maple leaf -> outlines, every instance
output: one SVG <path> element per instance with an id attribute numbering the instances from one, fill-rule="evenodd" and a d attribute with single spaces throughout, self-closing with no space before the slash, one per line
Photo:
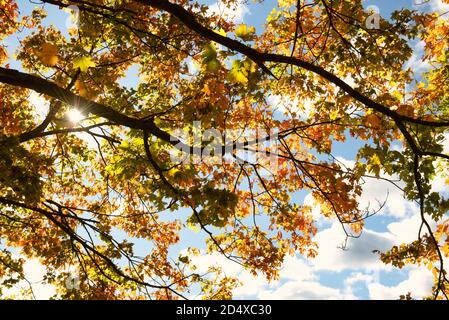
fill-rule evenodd
<path id="1" fill-rule="evenodd" d="M 221 65 L 218 59 L 216 48 L 214 44 L 211 43 L 206 45 L 204 49 L 202 54 L 203 62 L 206 66 L 207 70 L 214 73 L 218 71 Z"/>
<path id="2" fill-rule="evenodd" d="M 79 57 L 78 57 L 73 60 L 73 66 L 74 68 L 78 68 L 83 72 L 87 72 L 88 69 L 96 66 L 95 62 L 93 61 L 91 57 L 83 56 Z"/>
<path id="3" fill-rule="evenodd" d="M 401 115 L 411 117 L 415 116 L 414 115 L 414 110 L 413 106 L 409 105 L 402 104 L 397 108 L 396 112 Z"/>
<path id="4" fill-rule="evenodd" d="M 370 114 L 365 118 L 365 122 L 367 126 L 369 126 L 373 128 L 381 128 L 382 121 L 381 120 L 376 114 Z"/>
<path id="5" fill-rule="evenodd" d="M 58 62 L 58 56 L 59 50 L 58 46 L 55 45 L 50 43 L 44 43 L 41 48 L 41 49 L 37 54 L 37 55 L 44 66 L 50 67 L 55 66 Z"/>
<path id="6" fill-rule="evenodd" d="M 246 24 L 241 24 L 236 28 L 235 33 L 236 36 L 246 41 L 249 41 L 254 39 L 255 35 L 255 27 L 253 26 L 248 27 Z"/>

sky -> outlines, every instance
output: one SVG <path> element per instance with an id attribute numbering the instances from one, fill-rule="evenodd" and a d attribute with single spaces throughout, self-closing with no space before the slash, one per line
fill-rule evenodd
<path id="1" fill-rule="evenodd" d="M 201 271 L 212 265 L 221 265 L 227 275 L 239 278 L 243 285 L 234 291 L 234 299 L 397 299 L 401 294 L 412 293 L 413 297 L 418 298 L 429 295 L 433 284 L 432 274 L 426 268 L 408 267 L 399 270 L 383 264 L 373 250 L 385 251 L 395 245 L 415 240 L 420 223 L 417 205 L 406 201 L 399 190 L 385 182 L 371 179 L 366 181 L 361 199 L 361 207 L 372 206 L 387 199 L 384 209 L 375 216 L 367 220 L 365 231 L 359 239 L 349 239 L 345 250 L 340 248 L 345 238 L 339 223 L 327 219 L 320 215 L 320 208 L 315 206 L 312 195 L 301 192 L 294 200 L 314 206 L 314 214 L 319 230 L 315 238 L 319 246 L 318 255 L 315 259 L 308 260 L 298 255 L 286 259 L 278 281 L 267 283 L 262 276 L 253 276 L 238 265 L 218 254 L 208 255 L 204 254 L 191 258 Z M 274 0 L 266 1 L 262 4 L 240 3 L 236 11 L 230 12 L 215 0 L 206 0 L 211 11 L 218 12 L 237 23 L 244 23 L 261 28 L 266 16 L 276 4 Z M 388 17 L 393 10 L 404 8 L 412 8 L 423 10 L 448 11 L 449 7 L 440 0 L 431 0 L 420 6 L 421 0 L 371 0 L 364 2 L 366 7 L 375 5 L 383 17 Z M 53 288 L 42 283 L 43 269 L 37 260 L 31 260 L 26 263 L 25 269 L 31 281 L 37 298 L 46 299 L 54 293 Z M 353 166 L 355 154 L 361 143 L 350 139 L 344 143 L 335 143 L 334 154 L 349 167 Z M 170 250 L 175 256 L 187 246 L 196 245 L 205 238 L 202 234 L 187 229 L 182 232 L 180 244 Z M 63 32 L 70 15 L 60 12 L 55 6 L 45 5 L 49 15 L 45 20 L 45 24 L 54 24 Z M 423 52 L 423 44 L 419 43 L 412 43 L 415 52 L 407 64 L 421 73 L 430 67 L 420 60 Z M 126 78 L 121 80 L 121 84 L 130 87 L 135 86 L 139 81 L 136 68 L 129 68 Z M 18 0 L 23 15 L 29 13 L 35 5 L 26 0 Z M 449 193 L 442 179 L 437 178 L 432 185 L 435 191 Z M 18 40 L 14 35 L 5 40 L 11 54 L 18 45 Z M 45 114 L 44 100 L 37 95 L 32 95 L 32 102 Z M 447 136 L 444 153 L 449 153 L 449 136 Z M 136 249 L 144 251 L 145 243 L 138 243 Z M 20 69 L 20 64 L 12 60 L 11 67 Z M 181 211 L 176 214 L 185 215 L 189 213 Z M 286 103 L 278 100 L 278 104 Z"/>

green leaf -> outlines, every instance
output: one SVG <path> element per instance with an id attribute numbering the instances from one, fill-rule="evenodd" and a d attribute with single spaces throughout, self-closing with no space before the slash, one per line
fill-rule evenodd
<path id="1" fill-rule="evenodd" d="M 205 65 L 207 70 L 214 73 L 218 71 L 221 65 L 217 58 L 217 54 L 215 45 L 212 43 L 208 43 L 205 47 L 202 53 L 203 62 Z"/>
<path id="2" fill-rule="evenodd" d="M 203 51 L 202 54 L 203 62 L 207 63 L 208 62 L 216 59 L 217 58 L 217 54 L 215 46 L 211 43 L 210 43 L 205 46 Z"/>

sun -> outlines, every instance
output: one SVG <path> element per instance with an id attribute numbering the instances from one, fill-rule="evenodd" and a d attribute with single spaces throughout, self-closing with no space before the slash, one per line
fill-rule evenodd
<path id="1" fill-rule="evenodd" d="M 81 122 L 83 119 L 84 121 L 84 116 L 79 110 L 75 109 L 72 109 L 67 112 L 67 117 L 69 120 L 71 122 L 75 124 Z"/>

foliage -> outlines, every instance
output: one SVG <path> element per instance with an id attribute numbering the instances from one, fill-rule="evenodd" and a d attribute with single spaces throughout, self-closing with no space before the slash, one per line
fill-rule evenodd
<path id="1" fill-rule="evenodd" d="M 394 12 L 390 19 L 381 19 L 379 29 L 367 29 L 364 22 L 370 13 L 365 11 L 361 1 L 307 1 L 279 0 L 261 30 L 246 24 L 237 25 L 194 1 L 140 0 L 46 0 L 28 16 L 20 16 L 18 1 L 0 0 L 0 40 L 18 36 L 22 41 L 11 58 L 3 45 L 0 51 L 0 290 L 24 280 L 23 259 L 37 258 L 46 268 L 46 281 L 58 288 L 56 297 L 70 299 L 178 299 L 191 295 L 195 289 L 206 299 L 230 299 L 239 280 L 226 277 L 218 267 L 199 275 L 191 259 L 201 252 L 217 253 L 270 280 L 277 278 L 285 256 L 292 253 L 314 258 L 317 248 L 313 238 L 317 231 L 311 206 L 299 204 L 294 194 L 302 190 L 310 192 L 323 215 L 337 219 L 348 237 L 359 237 L 366 221 L 379 208 L 359 208 L 364 180 L 384 179 L 403 189 L 405 198 L 419 204 L 422 224 L 415 241 L 380 253 L 380 260 L 400 268 L 406 264 L 426 264 L 436 277 L 432 299 L 446 298 L 449 291 L 444 262 L 449 255 L 448 208 L 447 193 L 432 191 L 432 180 L 437 177 L 449 180 L 443 145 L 449 126 L 449 21 L 436 13 L 425 14 L 405 9 Z M 209 129 L 236 134 L 219 149 L 232 148 L 225 158 L 212 162 L 208 159 L 191 157 L 190 162 L 175 161 L 172 155 L 177 144 L 204 151 L 213 140 L 181 139 L 180 132 L 204 132 Z M 262 159 L 242 161 L 236 148 L 245 132 L 270 131 L 278 130 L 275 171 Z M 334 141 L 346 142 L 349 138 L 363 141 L 353 168 L 347 168 L 332 155 Z M 76 26 L 67 31 L 45 23 L 47 8 L 59 8 L 63 18 L 67 7 L 78 6 L 79 15 Z M 406 65 L 413 53 L 409 39 L 425 43 L 425 61 L 433 67 L 422 76 Z M 189 228 L 201 234 L 206 240 L 173 260 L 173 252 Z M 138 69 L 138 83 L 131 88 L 121 85 L 129 70 Z M 245 145 L 259 155 L 270 154 L 265 146 Z M 72 274 L 80 275 L 78 289 L 66 285 Z M 290 102 L 280 108 L 270 97 L 281 97 Z M 84 118 L 75 121 L 68 116 L 75 107 Z M 9 65 L 16 58 L 22 67 L 18 72 Z M 145 253 L 137 253 L 137 241 L 145 243 Z M 239 4 L 234 0 L 222 0 L 231 9 Z M 33 94 L 47 103 L 36 106 Z M 405 293 L 400 299 L 411 299 L 411 293 Z M 202 128 L 195 128 L 195 121 L 201 122 Z"/>

